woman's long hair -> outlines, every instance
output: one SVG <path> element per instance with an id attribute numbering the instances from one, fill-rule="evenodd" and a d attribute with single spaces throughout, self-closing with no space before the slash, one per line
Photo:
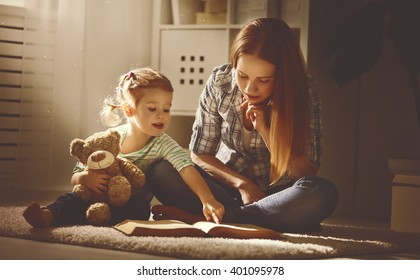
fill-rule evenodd
<path id="1" fill-rule="evenodd" d="M 269 148 L 271 154 L 270 161 L 270 179 L 273 184 L 283 176 L 287 174 L 288 167 L 294 156 L 304 154 L 309 121 L 309 87 L 305 64 L 298 41 L 293 32 L 285 22 L 279 19 L 269 18 L 261 18 L 248 23 L 237 35 L 231 47 L 231 65 L 236 68 L 239 57 L 244 54 L 254 55 L 275 65 L 276 71 L 274 90 L 271 96 L 271 106 Z"/>

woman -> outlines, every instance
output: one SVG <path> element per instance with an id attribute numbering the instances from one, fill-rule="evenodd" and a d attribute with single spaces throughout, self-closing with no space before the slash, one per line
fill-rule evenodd
<path id="1" fill-rule="evenodd" d="M 287 24 L 280 19 L 262 18 L 251 22 L 241 29 L 234 41 L 231 50 L 231 63 L 215 68 L 201 95 L 190 144 L 192 159 L 201 169 L 215 198 L 225 206 L 224 222 L 249 223 L 282 231 L 297 231 L 313 229 L 319 226 L 320 222 L 331 214 L 336 207 L 338 196 L 335 186 L 328 180 L 316 176 L 319 168 L 322 152 L 320 110 L 320 104 L 313 83 L 306 73 L 305 64 L 297 41 Z M 152 177 L 155 196 L 165 205 L 178 207 L 155 207 L 152 211 L 157 219 L 165 218 L 192 219 L 183 210 L 193 214 L 200 214 L 199 203 L 190 190 L 171 176 L 158 178 L 157 174 L 172 174 L 166 163 L 160 162 L 153 170 L 156 174 Z"/>

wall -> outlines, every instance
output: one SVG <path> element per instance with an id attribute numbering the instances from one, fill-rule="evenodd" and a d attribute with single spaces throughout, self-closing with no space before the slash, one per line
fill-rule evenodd
<path id="1" fill-rule="evenodd" d="M 80 137 L 85 137 L 95 132 L 103 129 L 98 116 L 104 98 L 114 93 L 118 77 L 132 68 L 148 66 L 151 64 L 151 48 L 152 0 L 87 0 L 86 5 L 86 23 L 84 53 L 85 57 L 84 62 L 84 101 L 81 105 L 82 119 Z"/>
<path id="2" fill-rule="evenodd" d="M 151 48 L 150 44 L 152 0 L 59 0 L 60 10 L 58 25 L 56 72 L 56 93 L 54 97 L 55 116 L 52 121 L 54 130 L 52 137 L 51 167 L 50 178 L 48 186 L 41 186 L 42 189 L 69 189 L 71 175 L 76 159 L 69 155 L 69 142 L 75 138 L 84 138 L 93 133 L 104 129 L 99 119 L 98 114 L 104 98 L 112 94 L 116 86 L 118 76 L 133 67 L 150 65 Z"/>
<path id="3" fill-rule="evenodd" d="M 387 165 L 387 158 L 392 157 L 415 158 L 420 156 L 420 131 L 416 123 L 414 100 L 408 80 L 408 75 L 401 67 L 393 43 L 388 40 L 384 41 L 381 57 L 374 69 L 359 79 L 339 88 L 329 76 L 331 64 L 323 58 L 322 50 L 327 34 L 346 18 L 359 9 L 364 1 L 350 1 L 342 0 L 336 1 L 318 0 L 311 2 L 309 39 L 308 68 L 311 74 L 315 77 L 323 104 L 324 144 L 325 152 L 320 174 L 333 180 L 339 189 L 341 198 L 335 216 L 343 216 L 355 218 L 377 219 L 388 220 L 390 216 L 391 192 L 391 180 Z"/>
<path id="4" fill-rule="evenodd" d="M 85 137 L 103 128 L 98 116 L 104 97 L 113 93 L 116 86 L 117 78 L 131 68 L 149 66 L 151 65 L 151 50 L 152 12 L 153 0 L 125 0 L 121 1 L 115 0 L 88 0 L 86 4 L 86 21 L 84 55 L 84 92 L 90 94 L 85 94 L 85 102 L 81 104 L 81 120 L 88 120 L 81 122 L 80 137 Z M 194 117 L 173 116 L 170 127 L 167 132 L 184 147 L 188 147 L 189 139 L 186 135 L 190 133 Z"/>
<path id="5" fill-rule="evenodd" d="M 195 117 L 191 116 L 172 116 L 170 125 L 166 133 L 179 143 L 182 147 L 187 148 L 188 148 L 189 143 L 190 141 L 190 137 L 192 133 L 192 127 Z"/>
<path id="6" fill-rule="evenodd" d="M 51 143 L 49 182 L 48 186 L 38 186 L 43 189 L 60 188 L 64 188 L 68 189 L 74 163 L 69 154 L 69 144 L 71 140 L 77 136 L 80 130 L 80 105 L 82 101 L 83 75 L 83 52 L 85 21 L 85 5 L 84 0 L 60 0 L 58 7 L 58 13 L 56 46 L 56 51 L 54 63 L 54 83 L 53 110 L 51 122 L 52 128 Z"/>

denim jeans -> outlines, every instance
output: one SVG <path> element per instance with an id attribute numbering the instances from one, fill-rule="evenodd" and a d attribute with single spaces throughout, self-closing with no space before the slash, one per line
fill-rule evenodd
<path id="1" fill-rule="evenodd" d="M 243 205 L 239 192 L 230 188 L 222 186 L 214 181 L 202 168 L 196 167 L 203 176 L 216 199 L 225 206 L 224 222 L 252 224 L 280 231 L 298 231 L 309 230 L 317 228 L 322 220 L 331 215 L 337 205 L 338 195 L 335 185 L 325 178 L 317 177 L 304 177 L 287 185 L 281 185 L 275 186 L 266 191 L 266 197 L 254 203 Z M 166 161 L 158 161 L 147 174 L 148 186 L 159 201 L 166 205 L 176 206 L 193 213 L 202 215 L 202 205 L 199 199 L 183 181 L 178 172 Z"/>

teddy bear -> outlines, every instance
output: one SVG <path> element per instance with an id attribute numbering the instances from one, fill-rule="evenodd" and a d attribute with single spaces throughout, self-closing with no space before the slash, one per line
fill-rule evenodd
<path id="1" fill-rule="evenodd" d="M 106 195 L 100 195 L 92 191 L 87 187 L 81 184 L 76 184 L 73 189 L 74 193 L 83 200 L 91 204 L 86 212 L 86 217 L 89 223 L 96 226 L 104 226 L 108 224 L 112 215 L 110 206 L 117 207 L 123 206 L 130 199 L 133 186 L 137 188 L 144 186 L 145 182 L 145 175 L 138 167 L 128 160 L 118 156 L 120 149 L 120 135 L 117 131 L 111 130 L 95 133 L 84 140 L 80 139 L 74 139 L 70 145 L 70 154 L 78 159 L 80 163 L 84 165 L 86 169 L 95 170 L 104 170 L 107 174 L 111 176 L 107 189 Z"/>

